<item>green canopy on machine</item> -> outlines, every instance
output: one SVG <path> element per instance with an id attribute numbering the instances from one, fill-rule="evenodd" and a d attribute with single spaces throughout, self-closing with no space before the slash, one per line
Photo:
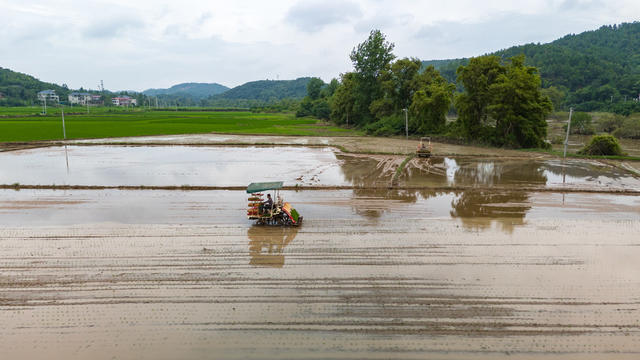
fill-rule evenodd
<path id="1" fill-rule="evenodd" d="M 283 182 L 281 181 L 277 181 L 279 182 L 270 182 L 252 183 L 248 186 L 246 192 L 249 193 L 253 193 L 270 190 L 275 190 L 279 189 L 283 187 Z"/>

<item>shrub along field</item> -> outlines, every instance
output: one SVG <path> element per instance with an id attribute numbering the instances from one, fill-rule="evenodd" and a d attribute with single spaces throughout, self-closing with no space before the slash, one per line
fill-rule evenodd
<path id="1" fill-rule="evenodd" d="M 254 113 L 248 112 L 198 111 L 131 111 L 109 112 L 103 110 L 88 114 L 65 115 L 66 133 L 68 139 L 117 137 L 156 135 L 211 133 L 298 135 L 306 136 L 317 135 L 327 135 L 336 136 L 357 135 L 354 131 L 326 124 L 310 118 L 297 118 L 292 114 Z M 46 116 L 32 115 L 25 109 L 23 113 L 10 112 L 8 107 L 4 114 L 0 114 L 0 142 L 47 140 L 58 140 L 63 138 L 62 121 L 58 108 Z"/>

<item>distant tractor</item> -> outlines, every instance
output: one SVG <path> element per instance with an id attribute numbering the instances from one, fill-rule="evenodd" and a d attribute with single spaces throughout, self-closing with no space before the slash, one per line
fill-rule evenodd
<path id="1" fill-rule="evenodd" d="M 420 139 L 420 143 L 417 148 L 416 155 L 419 157 L 423 157 L 428 158 L 431 156 L 432 152 L 431 138 L 429 137 L 423 137 Z"/>

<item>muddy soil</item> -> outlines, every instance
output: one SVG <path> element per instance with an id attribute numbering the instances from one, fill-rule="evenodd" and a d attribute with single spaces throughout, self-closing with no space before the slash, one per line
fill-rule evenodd
<path id="1" fill-rule="evenodd" d="M 640 350 L 640 268 L 636 265 L 640 252 L 640 196 L 504 192 L 433 193 L 401 190 L 292 191 L 283 194 L 306 218 L 300 228 L 259 227 L 244 219 L 246 195 L 243 191 L 102 191 L 0 190 L 0 214 L 0 347 L 5 358 L 56 359 L 200 359 L 205 358 L 280 359 L 409 358 L 472 359 L 636 359 Z"/>
<path id="2" fill-rule="evenodd" d="M 493 157 L 447 156 L 409 160 L 392 190 L 387 187 L 406 155 L 349 155 L 330 147 L 333 138 L 277 138 L 284 144 L 315 144 L 319 147 L 207 146 L 81 146 L 54 147 L 0 153 L 0 183 L 42 184 L 137 185 L 229 184 L 234 190 L 211 191 L 27 189 L 0 189 L 0 346 L 3 358 L 16 359 L 364 359 L 637 359 L 640 354 L 640 269 L 640 196 L 613 194 L 619 190 L 638 193 L 640 180 L 619 164 L 574 160 L 565 162 L 536 155 L 487 149 Z M 291 228 L 256 226 L 246 219 L 247 182 L 283 178 L 289 183 L 317 189 L 281 192 L 305 218 L 301 227 Z M 221 144 L 274 142 L 274 137 L 199 136 L 135 138 L 143 144 Z M 340 145 L 381 150 L 401 153 L 402 140 L 368 143 L 360 138 L 343 138 Z M 347 185 L 334 191 L 317 190 L 328 183 Z"/>

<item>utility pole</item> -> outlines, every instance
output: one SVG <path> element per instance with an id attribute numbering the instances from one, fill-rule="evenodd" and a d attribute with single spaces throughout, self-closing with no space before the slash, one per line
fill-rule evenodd
<path id="1" fill-rule="evenodd" d="M 43 113 L 45 116 L 47 112 L 46 105 L 46 94 L 44 97 Z"/>
<path id="2" fill-rule="evenodd" d="M 63 131 L 63 137 L 65 141 L 66 139 L 66 132 L 64 116 L 64 110 L 62 106 L 61 108 L 62 121 Z"/>
<path id="3" fill-rule="evenodd" d="M 404 111 L 405 115 L 405 126 L 406 138 L 408 141 L 408 109 L 406 108 L 401 109 Z"/>
<path id="4" fill-rule="evenodd" d="M 566 136 L 564 144 L 564 149 L 563 158 L 566 158 L 566 155 L 569 137 L 570 131 L 570 127 L 573 109 L 571 106 L 570 110 L 569 119 L 567 126 L 567 129 Z"/>

